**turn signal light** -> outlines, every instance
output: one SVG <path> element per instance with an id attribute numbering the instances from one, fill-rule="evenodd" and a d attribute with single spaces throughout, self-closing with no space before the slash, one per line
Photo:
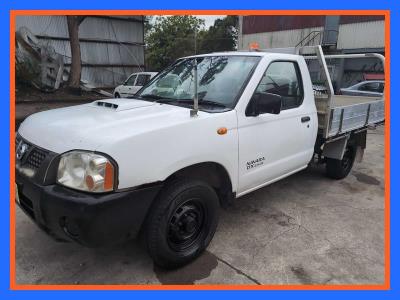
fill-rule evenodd
<path id="1" fill-rule="evenodd" d="M 218 129 L 217 132 L 219 135 L 223 135 L 227 133 L 227 131 L 228 131 L 226 127 L 222 127 Z"/>

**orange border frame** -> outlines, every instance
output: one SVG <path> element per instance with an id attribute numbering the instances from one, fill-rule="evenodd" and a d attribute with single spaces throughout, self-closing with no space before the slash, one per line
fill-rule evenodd
<path id="1" fill-rule="evenodd" d="M 10 150 L 10 269 L 10 289 L 15 290 L 390 290 L 390 284 L 390 99 L 390 10 L 385 10 L 10 10 Z M 383 284 L 356 285 L 223 285 L 137 285 L 48 285 L 16 284 L 15 243 L 16 222 L 15 217 L 15 154 L 13 150 L 15 146 L 15 22 L 16 16 L 43 15 L 110 15 L 118 15 L 381 15 L 385 16 L 385 79 L 386 83 L 385 94 L 385 126 L 384 130 L 385 152 L 384 174 L 385 178 L 385 199 L 384 222 L 385 229 L 384 240 L 384 256 L 385 272 Z"/>

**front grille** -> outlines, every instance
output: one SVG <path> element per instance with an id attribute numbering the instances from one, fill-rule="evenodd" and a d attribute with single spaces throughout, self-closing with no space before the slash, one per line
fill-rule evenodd
<path id="1" fill-rule="evenodd" d="M 17 152 L 21 142 L 26 145 L 28 147 L 24 155 L 19 159 L 19 163 L 21 167 L 26 167 L 35 170 L 39 169 L 42 163 L 45 159 L 49 152 L 38 147 L 28 142 L 21 137 L 22 136 L 17 135 L 16 138 L 16 152 Z M 17 159 L 18 161 L 18 156 Z"/>
<path id="2" fill-rule="evenodd" d="M 31 168 L 36 170 L 37 169 L 41 166 L 41 164 L 45 158 L 47 154 L 47 153 L 39 149 L 33 149 L 29 154 L 25 164 L 26 165 Z"/>

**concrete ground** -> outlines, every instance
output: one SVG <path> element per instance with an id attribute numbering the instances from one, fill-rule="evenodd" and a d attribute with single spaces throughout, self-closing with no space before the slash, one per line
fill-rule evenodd
<path id="1" fill-rule="evenodd" d="M 98 249 L 88 249 L 72 243 L 57 243 L 41 231 L 17 208 L 16 259 L 17 284 L 212 284 L 381 284 L 384 280 L 384 143 L 383 128 L 369 132 L 367 147 L 363 163 L 355 165 L 351 174 L 345 180 L 337 181 L 326 178 L 322 167 L 313 167 L 238 199 L 229 209 L 221 210 L 219 227 L 211 244 L 203 255 L 191 264 L 177 271 L 167 272 L 155 267 L 143 247 L 134 241 L 124 245 Z"/>

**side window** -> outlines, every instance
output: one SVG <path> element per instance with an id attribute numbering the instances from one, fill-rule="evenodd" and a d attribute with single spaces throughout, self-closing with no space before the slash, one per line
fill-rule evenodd
<path id="1" fill-rule="evenodd" d="M 294 62 L 284 61 L 278 61 L 276 62 L 272 62 L 268 67 L 263 77 L 256 90 L 259 93 L 270 93 L 280 95 L 282 98 L 282 110 L 290 109 L 298 107 L 302 104 L 303 98 L 303 90 L 300 72 L 298 65 Z"/>
<path id="2" fill-rule="evenodd" d="M 379 92 L 379 83 L 377 82 L 373 82 L 371 83 L 367 83 L 361 86 L 360 89 L 360 90 L 364 91 Z"/>
<path id="3" fill-rule="evenodd" d="M 128 78 L 125 84 L 125 85 L 132 86 L 134 85 L 137 75 L 132 75 L 132 76 Z"/>
<path id="4" fill-rule="evenodd" d="M 139 76 L 138 74 L 138 78 L 135 85 L 138 86 L 143 86 L 149 81 L 150 77 L 150 75 L 140 74 Z"/>

